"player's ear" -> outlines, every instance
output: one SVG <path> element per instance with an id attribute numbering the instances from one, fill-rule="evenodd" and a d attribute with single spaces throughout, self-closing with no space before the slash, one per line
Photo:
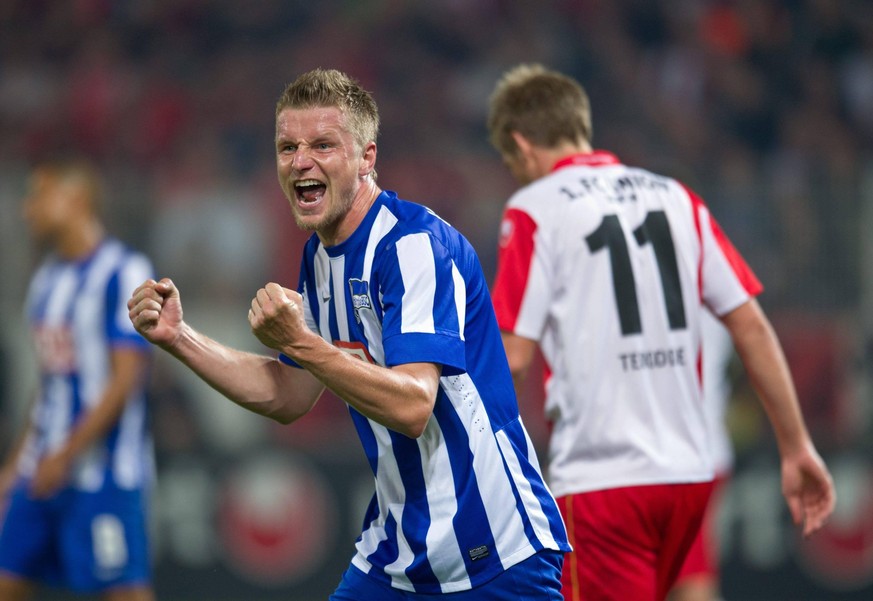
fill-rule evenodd
<path id="1" fill-rule="evenodd" d="M 531 143 L 524 135 L 517 131 L 513 130 L 510 133 L 516 145 L 518 152 L 519 156 L 528 156 L 532 147 Z"/>
<path id="2" fill-rule="evenodd" d="M 371 141 L 364 146 L 361 158 L 359 170 L 359 177 L 365 177 L 374 172 L 377 153 L 377 148 L 376 143 Z"/>

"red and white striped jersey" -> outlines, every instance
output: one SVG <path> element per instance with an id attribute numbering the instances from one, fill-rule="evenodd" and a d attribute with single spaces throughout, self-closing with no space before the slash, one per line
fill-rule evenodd
<path id="1" fill-rule="evenodd" d="M 719 316 L 733 310 L 761 291 L 761 284 L 718 226 L 702 200 L 678 181 L 621 164 L 613 154 L 600 151 L 568 157 L 558 162 L 550 174 L 522 188 L 509 200 L 501 226 L 499 260 L 492 298 L 501 329 L 539 342 L 546 364 L 546 413 L 553 427 L 549 451 L 549 475 L 555 496 L 608 488 L 646 484 L 703 481 L 713 478 L 713 462 L 702 404 L 701 381 L 701 325 L 702 303 Z"/>

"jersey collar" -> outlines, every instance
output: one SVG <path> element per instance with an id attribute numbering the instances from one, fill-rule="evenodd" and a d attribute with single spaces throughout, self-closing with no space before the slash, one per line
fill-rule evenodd
<path id="1" fill-rule="evenodd" d="M 580 165 L 593 167 L 609 165 L 619 164 L 618 158 L 613 154 L 609 152 L 601 150 L 594 150 L 593 152 L 573 154 L 558 160 L 552 168 L 552 172 L 568 166 L 576 166 Z"/>

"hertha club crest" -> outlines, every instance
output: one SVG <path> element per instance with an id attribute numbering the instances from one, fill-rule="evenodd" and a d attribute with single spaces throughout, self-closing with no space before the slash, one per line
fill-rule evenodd
<path id="1" fill-rule="evenodd" d="M 349 279 L 348 282 L 350 289 L 355 316 L 358 323 L 361 323 L 360 311 L 364 309 L 368 309 L 372 310 L 372 306 L 369 291 L 369 286 L 367 281 L 356 279 Z"/>

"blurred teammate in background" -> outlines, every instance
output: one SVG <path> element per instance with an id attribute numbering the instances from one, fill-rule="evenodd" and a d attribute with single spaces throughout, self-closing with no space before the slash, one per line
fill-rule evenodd
<path id="1" fill-rule="evenodd" d="M 500 249 L 493 298 L 512 373 L 520 383 L 539 344 L 548 368 L 546 411 L 553 424 L 549 456 L 549 482 L 559 502 L 574 550 L 565 563 L 563 592 L 566 599 L 661 600 L 670 589 L 699 527 L 711 491 L 714 469 L 702 404 L 699 364 L 703 304 L 719 316 L 730 332 L 739 355 L 774 427 L 782 462 L 783 490 L 793 518 L 808 536 L 820 527 L 834 508 L 832 479 L 808 435 L 781 347 L 755 298 L 762 286 L 712 218 L 702 200 L 677 181 L 624 165 L 609 152 L 592 150 L 590 106 L 583 88 L 570 78 L 537 65 L 522 65 L 503 75 L 491 97 L 488 126 L 492 142 L 523 187 L 509 200 L 501 226 Z"/>
<path id="2" fill-rule="evenodd" d="M 25 432 L 0 472 L 0 496 L 7 497 L 0 532 L 0 600 L 17 601 L 30 598 L 38 583 L 95 594 L 112 601 L 147 601 L 152 599 L 146 506 L 153 465 L 147 422 L 144 389 L 151 348 L 127 319 L 126 300 L 139 282 L 153 272 L 148 259 L 107 235 L 99 215 L 99 177 L 90 163 L 70 161 L 39 164 L 32 172 L 23 211 L 32 235 L 49 253 L 30 282 L 25 311 L 33 336 L 41 381 Z"/>
<path id="3" fill-rule="evenodd" d="M 670 601 L 716 601 L 719 597 L 719 555 L 718 520 L 722 500 L 733 465 L 733 448 L 726 422 L 726 413 L 732 390 L 730 371 L 730 364 L 735 355 L 730 334 L 717 318 L 709 311 L 704 311 L 701 315 L 703 401 L 715 477 L 713 491 L 701 525 L 685 559 L 669 596 Z"/>
<path id="4" fill-rule="evenodd" d="M 255 337 L 280 353 L 278 359 L 231 349 L 196 331 L 183 321 L 179 291 L 170 279 L 150 280 L 137 289 L 129 303 L 131 320 L 145 337 L 179 359 L 218 391 L 243 407 L 283 423 L 290 423 L 308 413 L 327 386 L 346 402 L 375 476 L 375 490 L 351 564 L 331 599 L 335 601 L 415 600 L 451 593 L 455 600 L 559 600 L 562 557 L 569 548 L 560 512 L 545 485 L 530 440 L 522 424 L 489 293 L 477 256 L 462 235 L 427 209 L 378 188 L 375 171 L 379 117 L 374 99 L 356 82 L 338 71 L 317 70 L 301 75 L 281 96 L 276 111 L 276 155 L 279 180 L 299 227 L 315 231 L 305 246 L 297 292 L 271 282 L 257 292 L 248 315 Z"/>

